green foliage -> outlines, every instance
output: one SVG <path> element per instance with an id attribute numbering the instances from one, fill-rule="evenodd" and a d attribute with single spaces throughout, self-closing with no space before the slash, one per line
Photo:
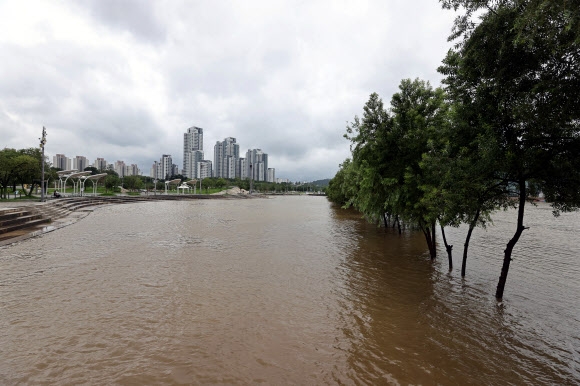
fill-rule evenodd
<path id="1" fill-rule="evenodd" d="M 516 231 L 505 249 L 504 261 L 496 296 L 502 298 L 513 249 L 525 228 L 523 224 L 525 203 L 529 195 L 542 190 L 556 213 L 578 209 L 580 204 L 580 99 L 577 94 L 580 89 L 580 7 L 579 1 L 513 0 L 497 1 L 445 0 L 441 2 L 445 8 L 462 8 L 466 11 L 457 18 L 451 38 L 462 38 L 455 48 L 449 52 L 439 71 L 445 76 L 444 83 L 456 110 L 456 130 L 454 134 L 470 152 L 469 158 L 483 160 L 482 177 L 476 183 L 481 186 L 479 192 L 498 190 L 505 196 L 513 189 L 517 195 L 518 216 Z M 493 207 L 497 195 L 486 202 Z M 476 23 L 471 20 L 477 12 L 480 20 Z"/>
<path id="2" fill-rule="evenodd" d="M 23 191 L 25 184 L 30 185 L 29 190 L 25 192 L 30 197 L 35 185 L 40 184 L 42 159 L 40 150 L 36 148 L 23 149 L 19 150 L 5 148 L 0 151 L 0 197 L 7 198 L 8 188 L 11 187 L 15 191 L 17 183 L 21 185 Z M 45 169 L 49 169 L 47 164 Z"/>
<path id="3" fill-rule="evenodd" d="M 140 177 L 132 175 L 133 176 L 128 176 L 124 177 L 124 187 L 127 189 L 132 190 L 136 190 L 141 189 L 144 185 L 144 184 Z"/>
<path id="4" fill-rule="evenodd" d="M 118 173 L 112 172 L 114 173 L 106 173 L 108 174 L 104 179 L 104 185 L 106 189 L 106 194 L 109 190 L 112 191 L 120 184 L 120 180 L 117 174 Z"/>
<path id="5" fill-rule="evenodd" d="M 84 171 L 91 171 L 91 175 L 95 175 L 100 173 L 98 169 L 92 166 L 89 166 L 85 168 Z"/>

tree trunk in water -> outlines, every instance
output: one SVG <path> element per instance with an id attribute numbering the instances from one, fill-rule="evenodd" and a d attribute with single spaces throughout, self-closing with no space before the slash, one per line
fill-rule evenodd
<path id="1" fill-rule="evenodd" d="M 436 223 L 434 220 L 431 224 L 431 231 L 432 239 L 433 251 L 432 255 L 434 259 L 436 256 Z"/>
<path id="2" fill-rule="evenodd" d="M 480 214 L 480 210 L 478 209 L 474 218 L 471 222 L 469 226 L 469 228 L 464 245 L 464 248 L 462 261 L 461 276 L 465 278 L 466 272 L 466 262 L 468 253 L 468 249 L 471 235 L 477 223 Z"/>
<path id="3" fill-rule="evenodd" d="M 515 233 L 511 240 L 508 243 L 504 252 L 504 259 L 500 276 L 496 291 L 496 298 L 499 302 L 502 300 L 510 264 L 512 251 L 524 230 L 528 228 L 523 227 L 524 210 L 526 195 L 525 180 L 521 179 L 519 182 L 519 204 L 518 211 L 517 228 Z"/>
<path id="4" fill-rule="evenodd" d="M 440 224 L 441 231 L 445 247 L 448 255 L 449 267 L 449 271 L 450 273 L 453 269 L 452 251 L 453 245 L 450 245 L 447 243 L 446 236 L 444 229 L 444 226 Z"/>
<path id="5" fill-rule="evenodd" d="M 396 218 L 396 222 L 398 227 L 398 232 L 400 236 L 402 233 L 400 221 L 398 215 Z"/>
<path id="6" fill-rule="evenodd" d="M 388 224 L 387 217 L 385 213 L 383 213 L 383 219 L 384 227 L 387 228 L 388 228 Z"/>
<path id="7" fill-rule="evenodd" d="M 433 222 L 432 224 L 425 226 L 423 230 L 429 250 L 430 254 L 431 260 L 434 260 L 436 257 L 436 252 L 435 231 L 435 225 Z"/>

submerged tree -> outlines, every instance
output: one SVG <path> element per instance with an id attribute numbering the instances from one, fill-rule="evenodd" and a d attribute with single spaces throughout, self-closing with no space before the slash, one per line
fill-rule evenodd
<path id="1" fill-rule="evenodd" d="M 443 6 L 447 8 L 465 8 L 465 13 L 456 20 L 452 38 L 463 38 L 456 48 L 448 53 L 441 70 L 446 77 L 444 81 L 451 99 L 461 107 L 459 112 L 468 129 L 460 133 L 473 139 L 485 132 L 489 144 L 496 148 L 492 181 L 500 181 L 507 191 L 509 186 L 517 195 L 517 222 L 516 231 L 506 246 L 501 274 L 495 296 L 502 299 L 513 250 L 524 230 L 524 208 L 529 195 L 539 189 L 553 206 L 555 216 L 561 211 L 575 210 L 580 204 L 580 100 L 578 94 L 580 87 L 580 8 L 576 1 L 514 0 L 499 1 L 443 0 Z M 476 12 L 481 15 L 478 24 L 471 18 Z"/>
<path id="2" fill-rule="evenodd" d="M 448 109 L 442 89 L 433 89 L 428 82 L 407 79 L 400 82 L 399 91 L 392 96 L 390 112 L 384 108 L 382 101 L 376 93 L 371 94 L 369 100 L 365 105 L 362 119 L 355 117 L 354 122 L 349 125 L 345 137 L 351 141 L 352 162 L 341 170 L 342 188 L 341 192 L 347 205 L 351 205 L 363 213 L 369 218 L 387 223 L 386 216 L 392 216 L 420 229 L 424 234 L 432 260 L 436 257 L 435 225 L 442 209 L 428 197 L 423 186 L 425 182 L 425 169 L 420 166 L 423 154 L 428 151 L 430 141 L 446 125 Z M 334 189 L 334 183 L 330 188 L 331 193 Z"/>

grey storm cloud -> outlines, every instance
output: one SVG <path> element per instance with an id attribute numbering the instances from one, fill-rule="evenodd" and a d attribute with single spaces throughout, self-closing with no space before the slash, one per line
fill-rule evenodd
<path id="1" fill-rule="evenodd" d="M 214 143 L 230 136 L 236 137 L 242 153 L 251 148 L 260 148 L 269 154 L 269 166 L 276 168 L 276 176 L 296 180 L 331 178 L 349 153 L 349 142 L 343 138 L 346 124 L 361 112 L 371 92 L 378 92 L 387 106 L 401 79 L 419 77 L 437 85 L 440 77 L 436 69 L 450 46 L 447 40 L 454 15 L 441 9 L 435 0 L 423 0 L 414 2 L 388 1 L 339 2 L 249 1 L 186 2 L 180 1 L 97 0 L 53 2 L 8 0 L 0 4 L 0 146 L 21 148 L 35 146 L 42 126 L 48 129 L 48 154 L 85 155 L 92 161 L 97 157 L 137 164 L 147 175 L 151 164 L 163 154 L 172 154 L 175 164 L 182 165 L 183 132 L 192 125 L 204 128 L 205 159 L 213 160 Z"/>
<path id="2" fill-rule="evenodd" d="M 97 20 L 103 24 L 119 31 L 126 31 L 130 33 L 138 39 L 153 43 L 162 43 L 166 38 L 167 28 L 157 16 L 161 11 L 161 9 L 155 9 L 157 5 L 161 7 L 161 2 L 152 1 L 130 0 L 92 0 L 79 3 Z"/>

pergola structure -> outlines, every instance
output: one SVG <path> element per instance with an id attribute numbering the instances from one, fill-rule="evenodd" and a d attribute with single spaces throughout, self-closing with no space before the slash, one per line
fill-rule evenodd
<path id="1" fill-rule="evenodd" d="M 172 184 L 176 185 L 180 183 L 181 183 L 181 179 L 173 179 L 175 180 L 165 181 L 165 194 L 167 194 L 167 191 L 168 185 Z"/>
<path id="2" fill-rule="evenodd" d="M 188 181 L 187 180 L 186 184 L 193 186 L 194 192 L 195 195 L 196 193 L 197 181 L 199 180 L 193 179 Z M 201 185 L 201 181 L 200 179 L 200 183 Z M 200 192 L 201 194 L 201 191 Z"/>
<path id="3" fill-rule="evenodd" d="M 57 172 L 58 180 L 58 185 L 57 187 L 57 182 L 55 179 L 55 190 L 59 190 L 63 193 L 64 193 L 63 186 L 63 177 L 65 177 L 73 173 L 78 172 L 77 168 L 72 170 L 67 170 L 59 171 Z"/>
<path id="4" fill-rule="evenodd" d="M 78 187 L 79 194 L 81 191 L 81 182 L 80 184 L 81 177 L 83 177 L 91 174 L 91 171 L 84 171 L 80 172 L 75 169 L 71 170 L 58 171 L 57 174 L 59 178 L 58 183 L 58 188 L 64 196 L 66 188 L 66 184 L 69 178 L 73 181 L 73 195 L 77 195 L 77 183 Z M 56 186 L 56 180 L 55 183 Z"/>
<path id="5" fill-rule="evenodd" d="M 89 180 L 91 181 L 93 189 L 93 196 L 95 196 L 97 191 L 98 181 L 107 176 L 107 173 L 101 173 L 101 174 L 82 176 L 80 178 L 81 182 L 80 184 L 80 188 L 81 194 L 84 190 L 86 181 Z"/>

